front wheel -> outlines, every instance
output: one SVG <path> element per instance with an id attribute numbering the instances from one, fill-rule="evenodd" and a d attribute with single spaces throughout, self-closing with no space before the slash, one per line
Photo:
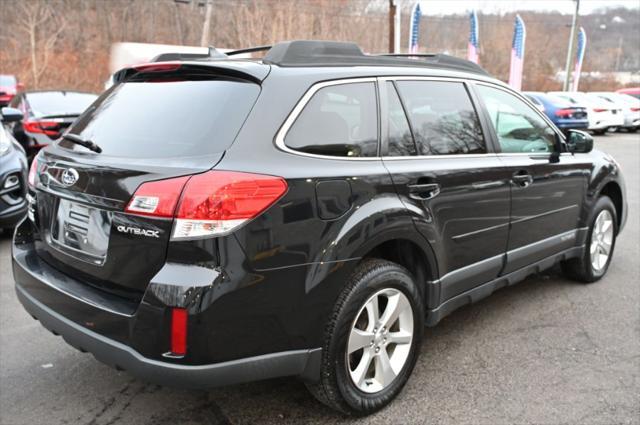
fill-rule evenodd
<path id="1" fill-rule="evenodd" d="M 587 243 L 582 257 L 568 260 L 562 263 L 562 268 L 566 275 L 573 279 L 586 283 L 594 282 L 602 278 L 608 269 L 611 261 L 618 229 L 616 209 L 610 198 L 606 196 L 602 196 L 597 201 L 592 212 Z"/>
<path id="2" fill-rule="evenodd" d="M 373 259 L 367 260 L 359 266 L 339 297 L 334 312 L 327 326 L 323 354 L 320 382 L 306 384 L 316 398 L 325 404 L 346 414 L 365 415 L 379 410 L 395 398 L 408 380 L 417 358 L 423 331 L 424 309 L 420 292 L 410 273 L 402 267 L 389 261 Z"/>

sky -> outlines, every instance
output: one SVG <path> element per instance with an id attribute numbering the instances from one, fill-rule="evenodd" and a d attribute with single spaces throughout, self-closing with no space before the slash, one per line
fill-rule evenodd
<path id="1" fill-rule="evenodd" d="M 480 11 L 491 13 L 506 13 L 523 10 L 538 11 L 556 11 L 566 14 L 572 14 L 575 9 L 575 2 L 572 0 L 521 0 L 517 1 L 509 0 L 420 0 L 422 14 L 435 15 L 457 13 L 465 13 L 473 9 Z M 589 14 L 602 7 L 615 7 L 640 8 L 640 0 L 580 0 L 580 15 Z M 403 7 L 408 8 L 413 4 L 413 0 L 405 0 L 400 2 Z"/>

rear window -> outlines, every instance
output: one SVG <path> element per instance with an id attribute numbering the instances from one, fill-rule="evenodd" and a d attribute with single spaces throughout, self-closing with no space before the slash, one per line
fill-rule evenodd
<path id="1" fill-rule="evenodd" d="M 115 85 L 101 96 L 99 100 L 76 121 L 70 132 L 97 143 L 102 149 L 104 155 L 149 158 L 200 156 L 224 151 L 230 146 L 257 99 L 260 89 L 257 84 L 238 80 L 219 79 L 193 80 L 179 80 L 173 79 L 126 82 Z M 59 145 L 71 149 L 77 149 L 74 144 L 62 140 Z"/>
<path id="2" fill-rule="evenodd" d="M 53 92 L 41 92 L 27 93 L 26 96 L 30 108 L 35 116 L 60 115 L 78 115 L 84 111 L 98 96 L 94 94 L 73 92 L 57 91 Z"/>

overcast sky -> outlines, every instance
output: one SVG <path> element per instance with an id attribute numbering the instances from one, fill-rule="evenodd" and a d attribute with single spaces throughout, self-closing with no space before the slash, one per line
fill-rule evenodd
<path id="1" fill-rule="evenodd" d="M 509 0 L 420 0 L 422 13 L 428 15 L 433 15 L 457 13 L 464 13 L 473 9 L 480 11 L 495 13 L 505 13 L 522 10 L 541 11 L 557 11 L 561 13 L 570 14 L 575 10 L 575 2 L 571 0 L 521 0 L 517 1 Z M 580 15 L 593 13 L 596 9 L 604 7 L 615 7 L 620 6 L 637 9 L 640 8 L 640 0 L 580 0 Z M 411 7 L 413 1 L 409 0 L 405 0 L 400 3 L 406 8 Z"/>

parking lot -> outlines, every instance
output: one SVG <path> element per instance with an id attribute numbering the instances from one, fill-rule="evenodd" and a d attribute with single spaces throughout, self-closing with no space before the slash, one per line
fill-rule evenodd
<path id="1" fill-rule="evenodd" d="M 518 285 L 498 291 L 492 297 L 453 313 L 436 327 L 427 329 L 418 364 L 405 390 L 388 408 L 370 417 L 354 420 L 358 423 L 516 424 L 532 423 L 562 424 L 589 424 L 640 423 L 640 232 L 639 227 L 640 135 L 610 134 L 596 138 L 596 147 L 611 153 L 621 164 L 626 178 L 630 214 L 626 227 L 618 240 L 611 268 L 603 281 L 590 285 L 578 284 L 562 278 L 557 270 L 530 278 Z M 15 297 L 11 268 L 9 235 L 2 235 L 0 242 L 0 421 L 1 425 L 105 424 L 344 423 L 353 421 L 322 406 L 309 395 L 301 382 L 291 379 L 281 379 L 222 388 L 206 392 L 177 390 L 147 384 L 99 363 L 90 355 L 80 353 L 44 329 L 23 310 Z"/>

